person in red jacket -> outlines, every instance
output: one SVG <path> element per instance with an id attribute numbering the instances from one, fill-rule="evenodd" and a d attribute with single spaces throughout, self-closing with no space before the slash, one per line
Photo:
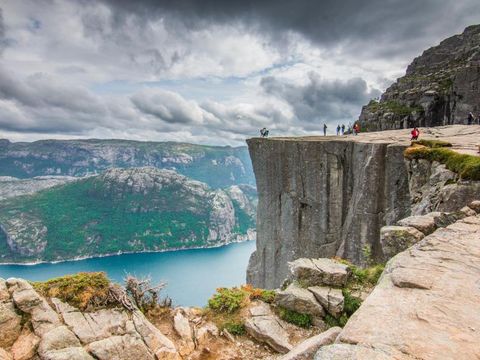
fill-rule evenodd
<path id="1" fill-rule="evenodd" d="M 417 127 L 413 127 L 415 128 L 411 131 L 411 141 L 418 140 L 418 138 L 420 134 L 420 133 Z"/>

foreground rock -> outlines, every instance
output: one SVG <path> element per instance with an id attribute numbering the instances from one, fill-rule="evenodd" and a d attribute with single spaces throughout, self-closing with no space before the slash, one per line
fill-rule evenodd
<path id="1" fill-rule="evenodd" d="M 339 336 L 336 344 L 322 348 L 316 355 L 315 360 L 336 359 L 357 359 L 361 360 L 382 359 L 456 359 L 461 360 L 476 359 L 480 357 L 480 333 L 477 328 L 480 323 L 480 288 L 477 283 L 480 276 L 480 215 L 460 220 L 446 228 L 439 229 L 406 251 L 399 254 L 389 262 L 378 285 L 347 324 Z"/>
<path id="2" fill-rule="evenodd" d="M 301 258 L 289 263 L 290 271 L 295 279 L 296 279 L 306 286 L 315 286 L 322 285 L 340 287 L 344 286 L 347 280 L 349 272 L 348 270 L 348 266 L 331 259 L 325 258 L 313 259 L 305 258 Z"/>
<path id="3" fill-rule="evenodd" d="M 386 226 L 381 228 L 380 235 L 380 242 L 383 254 L 385 259 L 389 259 L 420 241 L 425 235 L 416 229 L 416 228 L 408 226 Z"/>
<path id="4" fill-rule="evenodd" d="M 250 309 L 252 317 L 245 322 L 245 327 L 248 333 L 254 338 L 259 341 L 267 344 L 275 350 L 281 353 L 289 352 L 292 347 L 289 341 L 289 335 L 283 327 L 278 319 L 271 311 L 267 305 L 263 303 Z"/>
<path id="5" fill-rule="evenodd" d="M 299 313 L 312 315 L 313 316 L 322 317 L 325 315 L 325 311 L 321 305 L 316 299 L 312 293 L 308 290 L 300 287 L 296 284 L 292 283 L 284 290 L 278 292 L 275 298 L 275 303 L 279 306 Z"/>
<path id="6" fill-rule="evenodd" d="M 3 302 L 0 302 L 0 345 L 9 351 L 5 359 L 24 360 L 36 359 L 47 360 L 133 360 L 153 359 L 176 360 L 181 359 L 172 341 L 167 338 L 138 311 L 128 312 L 122 308 L 102 309 L 90 312 L 83 312 L 55 298 L 49 299 L 53 306 L 43 297 L 38 294 L 28 282 L 22 279 L 10 278 L 6 282 L 0 278 L 0 293 Z M 25 324 L 22 331 L 20 324 Z M 29 330 L 30 325 L 34 332 Z"/>
<path id="7" fill-rule="evenodd" d="M 312 337 L 302 342 L 297 345 L 289 352 L 283 356 L 278 360 L 310 360 L 320 347 L 327 345 L 332 344 L 342 329 L 339 327 L 333 327 L 318 335 Z"/>
<path id="8" fill-rule="evenodd" d="M 343 311 L 344 307 L 344 297 L 341 289 L 330 288 L 326 287 L 316 286 L 314 287 L 309 287 L 308 290 L 313 294 L 316 299 L 323 307 L 328 313 L 335 317 L 340 316 Z"/>

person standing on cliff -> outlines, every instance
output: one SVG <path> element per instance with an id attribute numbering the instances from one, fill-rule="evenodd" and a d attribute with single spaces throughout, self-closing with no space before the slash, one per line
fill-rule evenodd
<path id="1" fill-rule="evenodd" d="M 474 122 L 474 116 L 472 112 L 469 112 L 467 120 L 468 125 L 472 125 Z"/>
<path id="2" fill-rule="evenodd" d="M 324 136 L 326 136 L 327 126 L 325 123 L 323 128 Z"/>
<path id="3" fill-rule="evenodd" d="M 346 125 L 342 124 L 341 129 L 341 135 L 343 136 L 345 132 L 345 126 Z"/>
<path id="4" fill-rule="evenodd" d="M 355 123 L 353 129 L 354 134 L 355 136 L 359 134 L 358 133 L 360 132 L 360 127 L 358 123 Z"/>
<path id="5" fill-rule="evenodd" d="M 411 141 L 413 141 L 418 140 L 418 138 L 420 134 L 420 133 L 417 127 L 413 127 L 415 128 L 411 131 Z"/>
<path id="6" fill-rule="evenodd" d="M 341 129 L 340 125 L 338 125 L 336 131 L 336 135 L 339 136 L 340 135 L 340 131 Z"/>

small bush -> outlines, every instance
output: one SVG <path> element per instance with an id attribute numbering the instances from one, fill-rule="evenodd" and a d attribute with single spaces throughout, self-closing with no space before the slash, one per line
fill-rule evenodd
<path id="1" fill-rule="evenodd" d="M 347 315 L 348 314 L 343 313 L 339 318 L 336 318 L 329 314 L 327 314 L 324 318 L 325 323 L 327 326 L 329 328 L 337 326 L 339 326 L 343 328 L 346 324 L 349 318 Z"/>
<path id="2" fill-rule="evenodd" d="M 274 290 L 269 290 L 258 288 L 254 288 L 252 285 L 248 284 L 246 285 L 241 286 L 241 290 L 245 291 L 248 295 L 250 300 L 260 300 L 267 303 L 273 303 L 274 299 L 275 299 L 276 293 Z"/>
<path id="3" fill-rule="evenodd" d="M 351 316 L 360 306 L 362 302 L 361 300 L 355 297 L 353 297 L 348 289 L 343 289 L 342 291 L 344 298 L 344 312 L 347 316 L 347 318 Z"/>
<path id="4" fill-rule="evenodd" d="M 240 288 L 235 287 L 233 288 L 218 288 L 216 293 L 209 299 L 208 303 L 208 307 L 213 310 L 219 312 L 232 313 L 237 311 L 244 305 L 247 298 L 248 293 Z"/>
<path id="5" fill-rule="evenodd" d="M 375 286 L 384 269 L 384 264 L 378 264 L 373 266 L 365 268 L 359 268 L 354 265 L 350 265 L 349 267 L 352 273 L 351 279 L 350 281 L 356 284 L 361 285 Z"/>
<path id="6" fill-rule="evenodd" d="M 304 314 L 280 307 L 279 310 L 279 314 L 280 318 L 288 322 L 303 328 L 309 328 L 312 324 L 312 316 L 308 314 Z"/>
<path id="7" fill-rule="evenodd" d="M 36 291 L 47 297 L 55 297 L 83 311 L 95 307 L 105 305 L 110 302 L 109 295 L 109 288 L 110 282 L 104 272 L 94 272 L 90 273 L 85 272 L 72 275 L 68 275 L 43 282 L 35 282 L 32 284 Z"/>
<path id="8" fill-rule="evenodd" d="M 246 332 L 246 330 L 244 324 L 240 322 L 228 322 L 223 325 L 223 329 L 225 329 L 233 335 L 236 335 L 240 336 L 245 334 Z"/>

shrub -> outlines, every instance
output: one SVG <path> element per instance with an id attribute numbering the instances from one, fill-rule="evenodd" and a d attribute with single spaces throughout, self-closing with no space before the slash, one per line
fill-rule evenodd
<path id="1" fill-rule="evenodd" d="M 208 307 L 213 310 L 219 312 L 233 313 L 241 308 L 244 304 L 247 297 L 248 293 L 240 288 L 235 287 L 233 288 L 218 288 L 216 293 L 209 299 L 208 303 Z"/>
<path id="2" fill-rule="evenodd" d="M 128 274 L 124 280 L 125 284 L 125 292 L 133 301 L 136 307 L 145 313 L 154 309 L 159 306 L 167 307 L 171 307 L 171 300 L 168 298 L 164 299 L 160 305 L 160 301 L 160 292 L 166 285 L 164 282 L 153 286 L 150 277 L 138 278 Z"/>
<path id="3" fill-rule="evenodd" d="M 251 300 L 259 300 L 263 301 L 267 303 L 273 303 L 274 299 L 275 299 L 276 293 L 274 290 L 269 290 L 258 288 L 254 288 L 252 285 L 248 284 L 242 286 L 241 289 L 246 292 L 249 296 L 250 301 Z"/>
<path id="4" fill-rule="evenodd" d="M 336 318 L 329 314 L 327 314 L 324 318 L 324 320 L 328 328 L 339 326 L 343 328 L 346 324 L 349 318 L 347 315 L 348 314 L 343 313 L 339 318 Z"/>
<path id="5" fill-rule="evenodd" d="M 364 285 L 375 286 L 384 269 L 384 264 L 378 264 L 373 266 L 365 268 L 359 268 L 354 265 L 350 265 L 349 267 L 352 273 L 350 282 L 360 285 Z"/>
<path id="6" fill-rule="evenodd" d="M 223 329 L 225 329 L 233 335 L 243 335 L 247 332 L 246 331 L 244 324 L 240 322 L 228 322 L 223 325 Z"/>
<path id="7" fill-rule="evenodd" d="M 87 309 L 99 306 L 106 305 L 111 302 L 109 295 L 109 290 L 110 282 L 104 272 L 83 272 L 72 275 L 68 275 L 43 282 L 35 282 L 32 284 L 36 291 L 47 297 L 55 297 L 83 311 Z"/>
<path id="8" fill-rule="evenodd" d="M 412 142 L 412 145 L 419 144 L 417 145 L 422 145 L 431 148 L 451 147 L 452 147 L 452 144 L 448 142 L 440 140 L 436 140 L 420 139 L 422 140 L 417 140 Z"/>
<path id="9" fill-rule="evenodd" d="M 279 314 L 280 318 L 288 322 L 298 326 L 300 327 L 307 328 L 311 326 L 312 324 L 312 316 L 308 314 L 304 314 L 300 313 L 281 307 L 279 307 Z"/>
<path id="10" fill-rule="evenodd" d="M 347 318 L 351 316 L 360 306 L 362 302 L 361 300 L 355 297 L 353 297 L 348 289 L 343 289 L 342 291 L 344 298 L 344 312 L 347 316 Z"/>

